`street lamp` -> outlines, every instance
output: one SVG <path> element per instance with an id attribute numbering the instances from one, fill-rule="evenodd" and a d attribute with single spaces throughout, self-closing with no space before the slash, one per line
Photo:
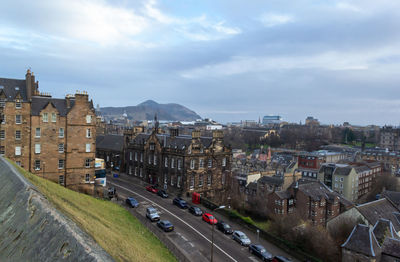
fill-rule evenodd
<path id="1" fill-rule="evenodd" d="M 213 239 L 214 231 L 214 223 L 212 223 L 212 234 L 211 249 L 211 259 L 210 261 L 212 262 L 213 260 L 213 254 L 214 238 Z M 225 207 L 226 206 L 222 205 L 212 211 L 215 211 L 219 209 L 224 209 Z"/>

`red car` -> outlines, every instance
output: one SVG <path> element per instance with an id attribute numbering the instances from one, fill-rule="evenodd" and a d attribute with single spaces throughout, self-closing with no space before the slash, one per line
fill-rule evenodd
<path id="1" fill-rule="evenodd" d="M 216 218 L 212 215 L 209 213 L 205 213 L 202 215 L 202 219 L 206 222 L 210 224 L 216 224 L 218 222 Z"/>
<path id="2" fill-rule="evenodd" d="M 153 193 L 157 193 L 158 191 L 158 190 L 154 185 L 150 185 L 146 187 L 146 190 Z"/>

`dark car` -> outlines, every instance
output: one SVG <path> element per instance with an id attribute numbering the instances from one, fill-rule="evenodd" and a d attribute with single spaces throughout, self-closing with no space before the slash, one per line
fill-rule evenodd
<path id="1" fill-rule="evenodd" d="M 262 259 L 262 261 L 271 261 L 272 259 L 272 255 L 268 252 L 266 250 L 262 245 L 256 244 L 250 244 L 249 247 L 249 252 L 254 255 Z"/>
<path id="2" fill-rule="evenodd" d="M 189 209 L 189 212 L 195 215 L 196 216 L 201 216 L 203 213 L 201 209 L 195 206 L 191 206 Z"/>
<path id="3" fill-rule="evenodd" d="M 137 200 L 136 200 L 132 197 L 128 197 L 126 200 L 126 204 L 131 207 L 138 207 L 139 204 Z"/>
<path id="4" fill-rule="evenodd" d="M 293 261 L 285 257 L 281 256 L 276 256 L 271 260 L 274 262 L 290 262 Z"/>
<path id="5" fill-rule="evenodd" d="M 233 231 L 229 224 L 228 224 L 223 221 L 219 221 L 216 225 L 217 229 L 226 234 L 232 234 L 233 232 Z"/>
<path id="6" fill-rule="evenodd" d="M 174 225 L 173 227 L 172 223 L 167 220 L 159 220 L 161 221 L 157 222 L 157 226 L 161 228 L 163 231 L 168 232 L 173 231 L 174 229 Z"/>
<path id="7" fill-rule="evenodd" d="M 114 165 L 113 170 L 118 171 L 120 170 L 120 167 L 119 166 L 115 166 Z"/>
<path id="8" fill-rule="evenodd" d="M 181 208 L 184 209 L 188 208 L 188 206 L 185 200 L 182 199 L 178 197 L 176 198 L 174 198 L 173 203 L 175 205 L 176 205 Z"/>
<path id="9" fill-rule="evenodd" d="M 164 190 L 158 190 L 157 195 L 161 196 L 163 198 L 168 198 L 168 195 L 166 191 Z"/>

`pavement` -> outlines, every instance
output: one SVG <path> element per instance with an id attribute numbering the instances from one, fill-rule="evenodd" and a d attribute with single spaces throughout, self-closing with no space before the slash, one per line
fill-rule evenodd
<path id="1" fill-rule="evenodd" d="M 211 249 L 212 235 L 214 243 L 213 252 L 213 261 L 260 261 L 260 259 L 250 254 L 248 248 L 241 245 L 233 240 L 231 235 L 225 235 L 214 227 L 214 233 L 212 234 L 212 226 L 202 220 L 200 216 L 196 217 L 185 209 L 181 209 L 171 203 L 175 196 L 170 195 L 168 198 L 164 199 L 155 194 L 144 189 L 149 184 L 137 178 L 123 174 L 120 174 L 118 178 L 107 176 L 107 186 L 112 186 L 116 187 L 119 198 L 125 199 L 129 196 L 135 198 L 139 203 L 139 207 L 131 210 L 133 215 L 145 217 L 147 207 L 152 206 L 157 209 L 162 220 L 169 220 L 175 227 L 174 231 L 165 233 L 168 238 L 182 251 L 189 261 L 211 261 Z M 257 240 L 257 235 L 240 225 L 233 223 L 219 214 L 213 214 L 212 211 L 201 205 L 196 205 L 204 211 L 211 213 L 216 216 L 217 221 L 221 219 L 229 223 L 234 230 L 239 230 L 243 232 L 251 239 L 252 243 L 256 242 L 264 246 L 268 252 L 274 255 L 280 255 L 292 259 L 292 261 L 298 261 L 271 243 L 263 239 Z M 157 227 L 155 221 L 151 226 Z M 193 205 L 189 201 L 188 205 Z"/>

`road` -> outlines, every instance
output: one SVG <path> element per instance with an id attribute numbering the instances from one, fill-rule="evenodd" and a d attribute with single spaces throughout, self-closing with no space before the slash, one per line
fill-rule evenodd
<path id="1" fill-rule="evenodd" d="M 212 226 L 202 221 L 201 217 L 197 217 L 171 203 L 174 196 L 164 199 L 156 195 L 145 190 L 146 183 L 136 178 L 121 174 L 119 178 L 107 177 L 107 185 L 116 187 L 119 197 L 124 199 L 130 195 L 140 202 L 139 207 L 132 211 L 134 215 L 145 217 L 145 212 L 147 207 L 152 206 L 156 208 L 159 212 L 161 219 L 167 219 L 175 226 L 175 230 L 172 232 L 165 233 L 174 244 L 184 251 L 191 261 L 209 261 L 211 253 L 211 244 Z M 232 239 L 230 235 L 226 235 L 214 228 L 214 261 L 260 261 L 258 258 L 250 254 L 247 247 L 243 247 Z M 273 255 L 282 255 L 292 259 L 293 261 L 297 261 L 290 256 L 267 241 L 260 239 L 260 243 Z M 253 242 L 257 242 L 257 235 L 238 225 L 231 222 L 226 219 L 222 219 L 228 222 L 234 230 L 239 230 L 245 233 Z M 217 219 L 221 219 L 221 214 L 214 215 Z M 207 209 L 202 206 L 199 206 L 203 211 Z M 156 222 L 152 225 L 156 228 Z"/>

